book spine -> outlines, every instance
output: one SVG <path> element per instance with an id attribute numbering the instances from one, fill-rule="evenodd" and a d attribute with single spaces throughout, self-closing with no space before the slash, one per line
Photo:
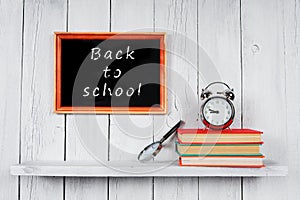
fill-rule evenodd
<path id="1" fill-rule="evenodd" d="M 204 157 L 208 156 L 215 157 L 257 157 L 259 156 L 260 157 L 264 155 L 260 153 L 258 154 L 183 154 L 179 153 L 178 148 L 177 150 L 177 145 L 176 148 L 176 152 L 179 156 L 184 157 Z"/>
<path id="2" fill-rule="evenodd" d="M 179 144 L 197 144 L 201 145 L 202 144 L 213 144 L 211 145 L 216 144 L 264 144 L 264 142 L 263 141 L 257 142 L 184 142 L 178 138 L 177 139 Z"/>
<path id="3" fill-rule="evenodd" d="M 189 166 L 194 167 L 192 166 L 196 167 L 194 166 L 205 167 L 223 167 L 238 168 L 261 168 L 266 166 L 264 165 L 205 165 L 189 164 L 182 164 L 182 162 L 180 166 Z"/>
<path id="4" fill-rule="evenodd" d="M 221 131 L 217 131 L 206 129 L 178 129 L 177 132 L 179 134 L 263 134 L 263 132 L 255 130 L 249 129 L 226 129 Z"/>

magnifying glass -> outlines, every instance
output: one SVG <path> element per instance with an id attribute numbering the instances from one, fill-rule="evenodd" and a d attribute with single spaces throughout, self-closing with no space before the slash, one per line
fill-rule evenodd
<path id="1" fill-rule="evenodd" d="M 161 140 L 154 142 L 147 146 L 139 153 L 138 158 L 139 161 L 146 161 L 151 159 L 157 155 L 159 153 L 163 146 L 162 147 L 162 143 L 170 137 L 180 126 L 184 122 L 180 120 L 172 129 L 163 136 Z"/>

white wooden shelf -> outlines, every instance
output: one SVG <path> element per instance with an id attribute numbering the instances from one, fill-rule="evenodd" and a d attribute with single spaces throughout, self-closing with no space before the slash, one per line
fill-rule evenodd
<path id="1" fill-rule="evenodd" d="M 198 177 L 252 177 L 275 176 L 286 176 L 288 173 L 288 167 L 271 164 L 266 164 L 266 167 L 262 168 L 230 168 L 208 167 L 186 167 L 178 166 L 177 162 L 160 162 L 142 163 L 130 161 L 114 161 L 100 164 L 100 163 L 88 161 L 73 162 L 69 161 L 66 162 L 62 161 L 58 162 L 44 161 L 33 161 L 11 166 L 10 170 L 12 175 L 25 176 L 51 176 L 82 177 Z"/>

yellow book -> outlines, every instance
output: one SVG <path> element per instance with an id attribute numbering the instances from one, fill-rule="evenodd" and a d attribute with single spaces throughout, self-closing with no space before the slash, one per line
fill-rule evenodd
<path id="1" fill-rule="evenodd" d="M 184 156 L 196 156 L 215 155 L 219 155 L 217 156 L 225 155 L 229 155 L 233 156 L 234 155 L 238 155 L 236 156 L 242 155 L 246 156 L 247 155 L 260 156 L 260 144 L 181 144 L 178 142 L 176 142 L 176 148 L 179 155 Z"/>

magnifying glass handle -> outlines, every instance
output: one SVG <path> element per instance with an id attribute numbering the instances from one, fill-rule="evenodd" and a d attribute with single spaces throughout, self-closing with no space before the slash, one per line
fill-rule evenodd
<path id="1" fill-rule="evenodd" d="M 160 141 L 161 144 L 173 134 L 180 126 L 183 121 L 181 119 L 171 130 L 164 135 Z"/>

